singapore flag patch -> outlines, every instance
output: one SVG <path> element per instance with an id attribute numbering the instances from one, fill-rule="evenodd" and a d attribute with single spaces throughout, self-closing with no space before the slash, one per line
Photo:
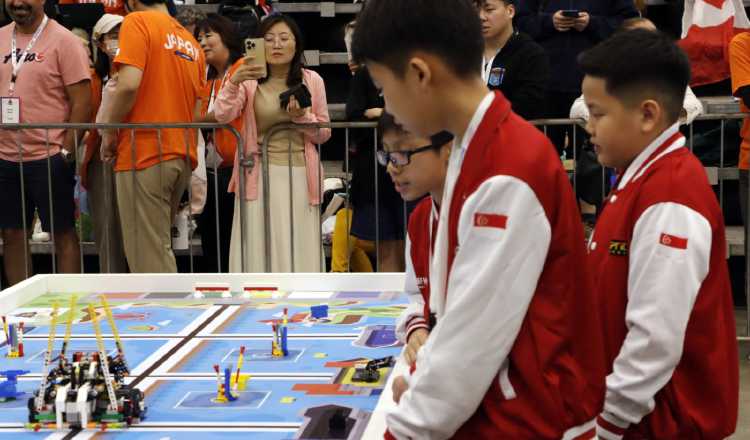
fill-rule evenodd
<path id="1" fill-rule="evenodd" d="M 659 243 L 664 246 L 683 250 L 687 249 L 688 239 L 664 233 L 663 232 L 660 236 Z"/>

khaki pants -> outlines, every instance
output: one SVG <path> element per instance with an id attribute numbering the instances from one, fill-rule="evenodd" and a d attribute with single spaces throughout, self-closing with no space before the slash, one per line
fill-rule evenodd
<path id="1" fill-rule="evenodd" d="M 292 167 L 292 207 L 290 212 L 290 184 L 288 167 L 269 164 L 270 190 L 270 234 L 266 233 L 263 204 L 263 181 L 259 178 L 258 193 L 258 200 L 244 202 L 244 244 L 242 238 L 239 197 L 235 197 L 235 204 L 230 247 L 229 272 L 240 272 L 261 273 L 266 272 L 265 257 L 265 240 L 270 238 L 271 250 L 270 272 L 303 272 L 307 273 L 320 272 L 324 262 L 321 243 L 319 206 L 310 206 L 307 185 L 305 167 Z M 245 256 L 245 268 L 242 267 L 242 251 Z M 292 229 L 292 212 L 295 221 Z"/>
<path id="2" fill-rule="evenodd" d="M 95 153 L 88 165 L 88 186 L 89 206 L 99 259 L 100 273 L 127 273 L 127 264 L 123 245 L 123 241 L 115 190 L 115 178 L 112 166 L 101 162 L 99 156 Z"/>
<path id="3" fill-rule="evenodd" d="M 167 161 L 142 170 L 116 172 L 116 188 L 125 252 L 128 264 L 132 273 L 176 273 L 176 262 L 171 246 L 171 227 L 183 193 L 187 188 L 191 173 L 190 167 L 181 158 Z"/>

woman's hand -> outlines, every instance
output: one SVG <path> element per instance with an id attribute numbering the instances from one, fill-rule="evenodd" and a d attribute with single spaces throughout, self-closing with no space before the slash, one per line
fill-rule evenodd
<path id="1" fill-rule="evenodd" d="M 256 58 L 251 56 L 249 57 L 245 57 L 243 65 L 237 69 L 230 79 L 230 82 L 238 86 L 245 81 L 250 80 L 257 80 L 263 78 L 265 75 L 265 66 L 254 64 L 251 62 Z"/>
<path id="2" fill-rule="evenodd" d="M 299 103 L 294 96 L 291 96 L 287 109 L 288 114 L 290 115 L 292 119 L 295 119 L 303 117 L 307 114 L 309 107 L 304 109 L 300 108 L 300 104 Z"/>

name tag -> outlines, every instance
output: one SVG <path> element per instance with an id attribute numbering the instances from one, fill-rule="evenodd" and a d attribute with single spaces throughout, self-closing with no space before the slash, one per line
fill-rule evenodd
<path id="1" fill-rule="evenodd" d="M 0 113 L 1 115 L 0 122 L 4 124 L 16 124 L 20 123 L 20 97 L 0 97 Z"/>

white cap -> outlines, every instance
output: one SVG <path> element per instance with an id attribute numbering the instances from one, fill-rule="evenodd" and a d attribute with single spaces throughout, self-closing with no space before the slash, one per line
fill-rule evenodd
<path id="1" fill-rule="evenodd" d="M 93 41 L 98 41 L 101 37 L 122 23 L 124 19 L 122 16 L 113 14 L 104 14 L 97 22 L 93 28 L 92 37 Z"/>

